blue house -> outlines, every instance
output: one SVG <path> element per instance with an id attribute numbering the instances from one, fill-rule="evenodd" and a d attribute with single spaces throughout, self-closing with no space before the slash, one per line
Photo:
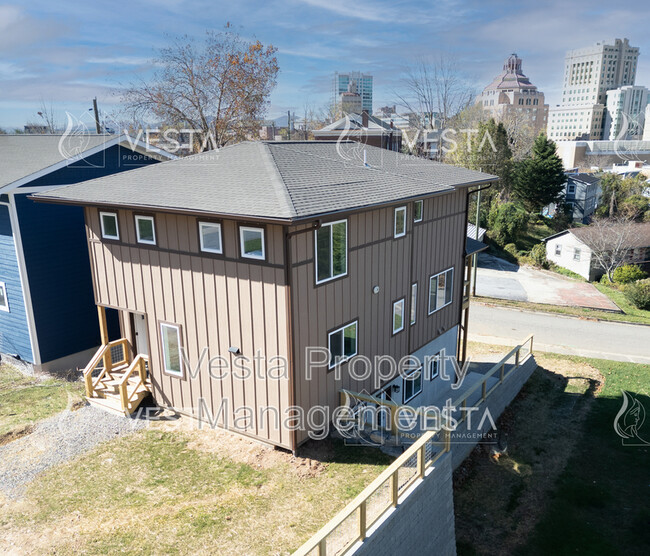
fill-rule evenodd
<path id="1" fill-rule="evenodd" d="M 175 158 L 170 154 L 147 146 L 126 136 L 92 135 L 0 135 L 0 359 L 12 358 L 33 366 L 36 370 L 59 371 L 87 364 L 88 356 L 101 343 L 87 247 L 83 207 L 38 204 L 27 197 L 31 194 Z M 107 317 L 110 335 L 120 336 L 117 312 Z"/>

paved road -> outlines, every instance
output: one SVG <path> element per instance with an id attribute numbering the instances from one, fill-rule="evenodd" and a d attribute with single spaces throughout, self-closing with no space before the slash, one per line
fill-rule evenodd
<path id="1" fill-rule="evenodd" d="M 532 312 L 486 305 L 472 302 L 470 310 L 469 336 L 470 340 L 503 345 L 514 345 L 534 333 L 534 345 L 536 349 L 558 353 L 650 364 L 650 326 L 634 325 L 587 320 L 546 313 Z"/>
<path id="2" fill-rule="evenodd" d="M 605 295 L 600 292 L 591 284 L 570 279 L 553 272 L 515 265 L 486 253 L 480 253 L 476 292 L 479 296 L 556 305 L 560 305 L 584 307 L 614 311 L 619 311 L 618 307 Z"/>

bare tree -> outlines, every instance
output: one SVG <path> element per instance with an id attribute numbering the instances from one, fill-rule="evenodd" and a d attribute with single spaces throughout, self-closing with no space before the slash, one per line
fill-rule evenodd
<path id="1" fill-rule="evenodd" d="M 613 281 L 614 270 L 630 260 L 630 254 L 634 245 L 634 223 L 628 220 L 620 219 L 597 219 L 586 228 L 580 230 L 580 239 L 591 249 L 593 259 L 606 274 L 610 282 Z"/>
<path id="2" fill-rule="evenodd" d="M 161 50 L 155 64 L 160 68 L 150 81 L 132 85 L 125 92 L 123 100 L 139 120 L 153 115 L 167 125 L 181 126 L 196 130 L 194 150 L 199 152 L 257 135 L 259 131 L 259 123 L 267 107 L 270 93 L 276 83 L 277 74 L 279 69 L 275 55 L 277 49 L 271 45 L 265 47 L 258 41 L 247 41 L 242 38 L 227 25 L 221 33 L 207 32 L 205 41 L 200 44 L 194 39 L 186 36 L 174 39 L 170 46 Z"/>
<path id="3" fill-rule="evenodd" d="M 459 70 L 459 65 L 454 57 L 448 54 L 441 54 L 435 57 L 421 58 L 409 68 L 406 75 L 404 91 L 396 94 L 400 103 L 410 112 L 417 116 L 419 130 L 433 130 L 438 122 L 439 128 L 444 129 L 452 118 L 470 105 L 475 97 L 474 92 Z"/>

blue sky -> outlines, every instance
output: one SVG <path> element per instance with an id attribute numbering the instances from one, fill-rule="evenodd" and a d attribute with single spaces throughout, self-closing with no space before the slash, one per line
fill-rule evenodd
<path id="1" fill-rule="evenodd" d="M 119 87 L 147 76 L 155 49 L 165 45 L 167 35 L 202 35 L 207 28 L 218 30 L 229 21 L 245 36 L 276 45 L 281 72 L 271 98 L 270 117 L 278 116 L 290 109 L 300 113 L 306 105 L 323 106 L 329 99 L 333 71 L 361 70 L 375 75 L 374 108 L 395 102 L 406 66 L 419 56 L 441 52 L 452 53 L 473 86 L 480 91 L 500 70 L 504 60 L 513 51 L 524 59 L 524 71 L 545 94 L 551 106 L 559 102 L 564 53 L 600 40 L 626 37 L 641 50 L 636 84 L 650 86 L 650 11 L 645 0 L 614 3 L 609 0 L 593 0 L 589 2 L 546 1 L 466 0 L 413 1 L 329 0 L 209 1 L 153 0 L 107 1 L 33 0 L 3 5 L 0 0 L 0 127 L 22 126 L 27 120 L 36 121 L 40 103 L 52 104 L 61 121 L 66 110 L 78 116 L 87 112 L 95 95 L 102 110 L 109 114 L 119 108 Z"/>

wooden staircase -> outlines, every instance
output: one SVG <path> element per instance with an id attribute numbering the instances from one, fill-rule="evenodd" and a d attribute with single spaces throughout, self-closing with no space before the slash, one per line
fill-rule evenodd
<path id="1" fill-rule="evenodd" d="M 151 385 L 147 375 L 148 357 L 139 353 L 130 361 L 128 341 L 123 338 L 100 347 L 93 358 L 83 372 L 86 389 L 86 399 L 92 404 L 104 410 L 122 415 L 131 415 L 150 391 Z"/>

